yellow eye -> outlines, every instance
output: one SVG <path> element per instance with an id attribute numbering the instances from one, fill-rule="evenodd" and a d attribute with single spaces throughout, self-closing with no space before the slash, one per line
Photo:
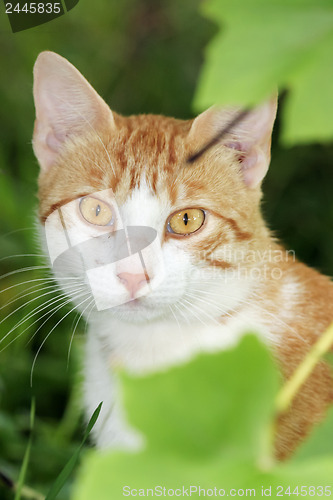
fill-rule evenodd
<path id="1" fill-rule="evenodd" d="M 109 205 L 105 202 L 91 196 L 87 196 L 81 199 L 79 207 L 82 215 L 86 221 L 92 224 L 100 226 L 105 226 L 109 225 L 112 221 L 113 217 L 112 211 Z"/>
<path id="2" fill-rule="evenodd" d="M 189 208 L 173 214 L 169 220 L 168 227 L 169 231 L 176 234 L 185 235 L 192 234 L 200 228 L 204 222 L 205 218 L 205 214 L 203 210 L 199 209 Z"/>

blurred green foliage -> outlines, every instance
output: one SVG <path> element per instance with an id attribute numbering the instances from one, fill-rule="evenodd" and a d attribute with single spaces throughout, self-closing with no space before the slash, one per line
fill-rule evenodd
<path id="1" fill-rule="evenodd" d="M 203 5 L 202 11 L 222 28 L 210 43 L 206 50 L 206 61 L 200 76 L 200 80 L 195 99 L 196 106 L 208 107 L 215 103 L 222 105 L 238 104 L 246 106 L 255 104 L 271 95 L 277 87 L 290 89 L 284 112 L 285 120 L 281 138 L 285 144 L 305 143 L 313 140 L 330 141 L 333 135 L 333 124 L 331 117 L 333 110 L 331 83 L 333 76 L 333 4 L 328 0 L 272 0 L 268 2 L 261 0 L 207 0 Z M 225 78 L 225 68 L 229 69 Z"/>
<path id="2" fill-rule="evenodd" d="M 34 269 L 2 277 L 8 273 L 30 266 L 44 266 L 40 256 L 12 257 L 23 254 L 39 254 L 34 228 L 35 220 L 38 167 L 31 148 L 34 111 L 32 97 L 32 68 L 39 51 L 52 50 L 67 58 L 82 72 L 114 110 L 124 114 L 143 113 L 159 113 L 184 118 L 193 116 L 192 103 L 206 45 L 217 32 L 217 26 L 199 15 L 199 0 L 97 0 L 93 2 L 82 0 L 72 11 L 48 24 L 12 35 L 2 2 L 0 8 L 0 245 L 0 307 L 14 300 L 0 311 L 1 318 L 13 312 L 0 326 L 0 338 L 4 336 L 39 305 L 43 305 L 46 299 L 38 298 L 29 304 L 36 294 L 13 300 L 18 292 L 28 293 L 26 286 L 15 286 L 22 282 L 44 277 L 46 270 Z M 7 343 L 18 338 L 0 353 L 0 470 L 17 480 L 28 440 L 30 403 L 32 394 L 36 395 L 36 413 L 33 444 L 26 482 L 44 493 L 78 445 L 82 432 L 79 407 L 80 363 L 84 325 L 79 326 L 67 368 L 67 357 L 74 316 L 69 316 L 47 340 L 38 357 L 31 390 L 30 373 L 35 355 L 49 331 L 63 317 L 61 310 L 43 326 L 42 312 L 31 317 L 8 336 Z M 295 249 L 298 257 L 328 274 L 333 274 L 333 199 L 331 195 L 333 183 L 333 146 L 305 145 L 287 150 L 278 146 L 279 120 L 274 142 L 271 168 L 264 184 L 265 199 L 263 207 L 270 226 L 289 248 Z M 0 498 L 10 499 L 14 496 L 0 485 Z M 69 485 L 58 498 L 68 499 Z M 228 75 L 229 68 L 224 66 L 222 75 Z M 7 344 L 1 343 L 0 350 Z"/>

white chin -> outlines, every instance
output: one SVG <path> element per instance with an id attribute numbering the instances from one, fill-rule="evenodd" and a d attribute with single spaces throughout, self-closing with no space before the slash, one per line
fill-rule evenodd
<path id="1" fill-rule="evenodd" d="M 127 302 L 121 305 L 115 306 L 107 310 L 100 312 L 104 314 L 109 314 L 113 316 L 126 322 L 135 323 L 142 322 L 157 319 L 162 317 L 166 315 L 165 308 L 151 304 L 147 304 L 147 302 L 140 298 L 138 298 Z"/>

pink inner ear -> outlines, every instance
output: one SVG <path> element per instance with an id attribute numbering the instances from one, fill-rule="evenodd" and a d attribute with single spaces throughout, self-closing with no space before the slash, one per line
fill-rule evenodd
<path id="1" fill-rule="evenodd" d="M 273 98 L 248 112 L 241 112 L 239 108 L 233 107 L 222 109 L 212 107 L 200 114 L 193 122 L 189 135 L 189 143 L 194 153 L 202 148 L 205 152 L 210 143 L 215 146 L 218 142 L 223 146 L 231 149 L 235 151 L 235 156 L 239 163 L 246 184 L 251 187 L 256 187 L 262 180 L 268 169 L 270 158 L 270 142 L 273 125 L 276 113 L 276 97 Z M 225 127 L 230 131 L 225 138 L 220 136 Z M 237 122 L 239 116 L 243 116 L 241 120 Z"/>
<path id="2" fill-rule="evenodd" d="M 251 168 L 254 168 L 258 160 L 258 155 L 256 151 L 255 150 L 246 156 L 241 155 L 240 161 L 242 164 L 242 171 L 247 170 Z"/>
<path id="3" fill-rule="evenodd" d="M 64 142 L 66 137 L 65 134 L 56 134 L 53 130 L 47 134 L 46 141 L 47 146 L 53 151 L 55 152 L 59 152 Z"/>
<path id="4" fill-rule="evenodd" d="M 249 142 L 246 143 L 245 141 L 230 140 L 229 142 L 224 143 L 224 144 L 227 148 L 234 149 L 240 152 L 241 153 L 247 154 L 253 146 L 253 143 Z"/>
<path id="5" fill-rule="evenodd" d="M 254 186 L 261 181 L 267 170 L 264 153 L 255 145 L 249 142 L 235 140 L 225 143 L 225 146 L 235 150 L 239 162 L 241 166 L 241 169 L 244 181 L 247 186 Z"/>
<path id="6" fill-rule="evenodd" d="M 224 144 L 226 148 L 233 149 L 237 152 L 237 157 L 239 162 L 242 163 L 242 168 L 244 169 L 249 168 L 254 165 L 255 161 L 255 155 L 252 155 L 251 148 L 252 144 L 243 142 L 237 141 L 231 141 Z"/>

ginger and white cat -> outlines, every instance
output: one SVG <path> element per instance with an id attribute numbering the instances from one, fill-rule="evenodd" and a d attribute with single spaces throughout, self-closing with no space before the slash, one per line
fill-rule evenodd
<path id="1" fill-rule="evenodd" d="M 53 52 L 43 52 L 38 57 L 34 70 L 34 94 L 36 113 L 33 147 L 41 168 L 39 180 L 39 215 L 42 227 L 46 227 L 46 240 L 53 229 L 56 236 L 52 243 L 45 241 L 50 254 L 65 230 L 68 245 L 78 243 L 79 252 L 64 258 L 54 271 L 60 283 L 88 320 L 89 325 L 86 351 L 84 399 L 87 415 L 91 414 L 102 400 L 104 404 L 94 435 L 97 446 L 104 447 L 120 444 L 132 445 L 137 437 L 126 428 L 117 395 L 117 383 L 112 368 L 120 366 L 133 373 L 155 371 L 187 360 L 200 351 L 212 352 L 234 345 L 245 331 L 257 331 L 268 342 L 277 358 L 285 379 L 290 376 L 311 346 L 333 319 L 333 286 L 329 279 L 298 262 L 271 237 L 260 212 L 261 184 L 269 166 L 271 134 L 276 112 L 276 102 L 272 99 L 248 114 L 225 139 L 210 149 L 191 165 L 186 162 L 188 156 L 198 150 L 235 116 L 236 109 L 210 109 L 193 120 L 184 121 L 162 116 L 146 115 L 123 117 L 113 112 L 78 71 L 66 60 Z M 318 365 L 294 402 L 290 411 L 280 419 L 276 443 L 277 457 L 286 457 L 322 416 L 333 399 L 333 386 L 329 367 L 323 362 Z M 108 256 L 120 235 L 125 243 L 129 241 L 129 231 L 140 227 L 145 240 L 145 228 L 153 229 L 155 251 L 145 254 L 144 262 L 130 251 L 111 262 Z M 69 292 L 67 279 L 78 285 L 82 295 Z M 88 268 L 79 263 L 83 251 L 83 260 L 90 260 Z M 135 242 L 144 247 L 139 231 Z M 95 297 L 102 300 L 104 306 L 99 308 Z"/>

